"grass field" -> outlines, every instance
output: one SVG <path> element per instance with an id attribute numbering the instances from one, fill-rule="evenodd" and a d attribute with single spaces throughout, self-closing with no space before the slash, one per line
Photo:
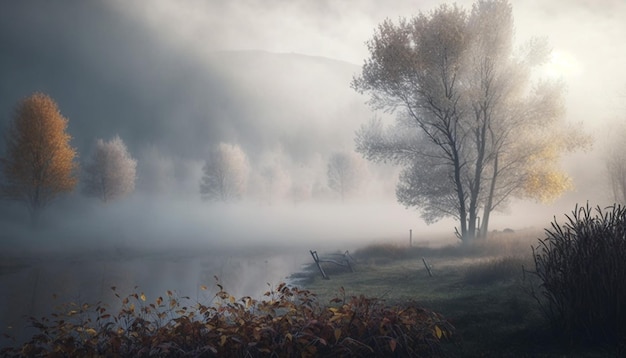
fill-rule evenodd
<path id="1" fill-rule="evenodd" d="M 438 248 L 414 247 L 381 244 L 369 246 L 352 253 L 354 272 L 329 263 L 322 263 L 330 279 L 324 280 L 314 264 L 310 268 L 310 277 L 302 281 L 302 285 L 318 295 L 320 302 L 328 302 L 335 297 L 340 297 L 341 287 L 347 296 L 364 296 L 382 298 L 387 304 L 398 305 L 412 303 L 435 311 L 445 316 L 456 328 L 456 339 L 444 347 L 451 357 L 504 357 L 508 356 L 549 357 L 596 357 L 617 356 L 616 351 L 605 347 L 584 347 L 572 342 L 564 342 L 555 337 L 543 316 L 539 305 L 531 293 L 531 286 L 537 288 L 539 283 L 534 275 L 523 270 L 530 271 L 534 269 L 531 247 L 542 233 L 538 231 L 495 235 L 471 247 L 447 246 Z M 432 278 L 427 272 L 422 257 L 432 267 Z"/>

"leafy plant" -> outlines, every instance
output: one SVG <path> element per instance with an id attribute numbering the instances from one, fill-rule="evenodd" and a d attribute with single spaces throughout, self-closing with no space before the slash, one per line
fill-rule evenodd
<path id="1" fill-rule="evenodd" d="M 248 357 L 274 356 L 289 357 L 338 356 L 429 356 L 441 354 L 440 343 L 452 337 L 455 329 L 439 314 L 416 306 L 394 307 L 385 306 L 382 301 L 361 296 L 347 298 L 344 291 L 327 306 L 320 305 L 312 292 L 282 283 L 265 293 L 264 299 L 258 300 L 248 297 L 237 299 L 226 292 L 218 281 L 218 290 L 212 305 L 190 304 L 189 297 L 181 297 L 168 290 L 166 299 L 159 297 L 150 304 L 144 294 L 134 293 L 122 299 L 116 291 L 116 295 L 121 301 L 121 310 L 116 314 L 109 314 L 105 305 L 67 304 L 61 313 L 55 313 L 49 318 L 30 318 L 32 326 L 39 332 L 22 345 L 3 349 L 0 353 L 4 356 L 108 356 L 131 357 L 159 356 Z"/>
<path id="2" fill-rule="evenodd" d="M 592 342 L 616 342 L 626 338 L 626 284 L 626 208 L 618 205 L 602 210 L 599 206 L 595 210 L 595 216 L 588 204 L 584 207 L 576 207 L 565 224 L 561 225 L 554 220 L 551 229 L 546 229 L 546 238 L 539 241 L 539 245 L 533 248 L 533 255 L 537 274 L 541 281 L 541 297 L 536 296 L 544 311 L 555 329 L 572 341 L 582 339 Z"/>

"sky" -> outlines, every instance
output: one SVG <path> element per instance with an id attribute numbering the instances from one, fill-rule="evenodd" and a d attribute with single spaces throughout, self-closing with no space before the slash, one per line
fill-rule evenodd
<path id="1" fill-rule="evenodd" d="M 374 28 L 386 18 L 395 19 L 414 16 L 419 12 L 428 12 L 443 2 L 437 1 L 389 1 L 383 5 L 378 1 L 321 1 L 300 0 L 296 1 L 191 1 L 182 6 L 178 1 L 156 1 L 148 8 L 137 2 L 130 3 L 118 0 L 116 8 L 143 23 L 164 38 L 194 49 L 199 53 L 218 50 L 265 50 L 275 52 L 297 53 L 332 58 L 360 65 L 368 55 L 365 43 L 372 35 Z M 563 76 L 570 88 L 570 103 L 587 102 L 584 121 L 596 124 L 602 120 L 597 114 L 616 106 L 616 92 L 625 90 L 626 84 L 623 64 L 626 57 L 626 48 L 623 44 L 623 37 L 626 32 L 626 22 L 622 21 L 626 13 L 626 3 L 619 0 L 592 1 L 588 0 L 556 1 L 512 1 L 518 43 L 526 41 L 532 37 L 547 37 L 553 48 L 553 60 L 546 72 L 553 76 Z M 458 1 L 459 6 L 470 8 L 472 1 Z"/>
<path id="2" fill-rule="evenodd" d="M 433 10 L 441 1 L 307 0 L 231 1 L 175 0 L 133 1 L 114 0 L 85 2 L 72 0 L 47 1 L 0 2 L 0 75 L 0 118 L 6 126 L 15 102 L 34 91 L 48 92 L 58 102 L 62 113 L 70 119 L 70 131 L 84 161 L 95 139 L 120 135 L 138 160 L 140 173 L 166 172 L 184 193 L 196 196 L 202 160 L 217 141 L 239 142 L 254 160 L 288 151 L 288 163 L 303 178 L 313 177 L 306 167 L 317 166 L 322 174 L 310 182 L 323 181 L 324 158 L 334 150 L 352 149 L 354 131 L 374 115 L 364 103 L 368 99 L 349 88 L 350 80 L 368 55 L 365 43 L 385 18 L 395 19 Z M 625 2 L 618 0 L 586 0 L 554 1 L 529 0 L 512 2 L 518 44 L 535 36 L 547 37 L 554 50 L 552 60 L 542 71 L 545 76 L 564 79 L 567 85 L 567 121 L 582 126 L 597 139 L 593 153 L 577 153 L 564 161 L 578 188 L 555 203 L 558 209 L 547 209 L 532 203 L 519 204 L 505 214 L 500 225 L 529 213 L 550 217 L 586 200 L 604 201 L 608 195 L 602 181 L 603 162 L 597 158 L 615 120 L 624 118 L 626 89 Z M 171 186 L 171 182 L 150 184 L 150 175 L 140 175 L 138 186 Z M 403 211 L 394 215 L 420 220 L 414 211 Z M 458 1 L 459 6 L 471 8 L 472 1 Z M 388 196 L 393 201 L 393 187 L 387 184 Z M 412 223 L 398 224 L 404 233 Z"/>
<path id="3" fill-rule="evenodd" d="M 158 1 L 148 8 L 137 2 L 128 7 L 128 2 L 121 1 L 115 2 L 115 8 L 142 23 L 164 39 L 194 50 L 200 58 L 208 52 L 224 50 L 262 50 L 281 53 L 298 53 L 335 59 L 361 65 L 368 55 L 365 43 L 371 37 L 376 26 L 387 18 L 394 20 L 430 11 L 440 5 L 442 1 L 410 1 L 400 0 L 381 3 L 373 0 L 357 1 L 277 1 L 237 1 L 227 2 L 193 1 L 181 6 L 180 2 Z M 598 172 L 604 170 L 601 161 L 594 159 L 596 154 L 604 151 L 603 145 L 610 134 L 614 122 L 624 118 L 626 91 L 626 46 L 623 39 L 626 34 L 626 2 L 618 0 L 591 1 L 587 0 L 559 1 L 524 0 L 511 2 L 515 21 L 517 45 L 520 45 L 534 37 L 546 37 L 553 50 L 551 61 L 542 70 L 542 76 L 565 81 L 567 90 L 566 103 L 568 111 L 567 120 L 575 125 L 581 125 L 597 141 L 594 153 L 578 154 L 567 162 L 568 169 L 576 174 L 579 188 L 589 188 L 589 182 L 598 180 Z M 601 185 L 590 193 L 578 190 L 565 198 L 563 206 L 577 201 L 594 200 L 603 201 L 608 195 Z M 457 5 L 470 9 L 473 1 L 457 1 Z M 587 164 L 581 169 L 580 162 Z"/>
<path id="4" fill-rule="evenodd" d="M 274 52 L 291 52 L 336 59 L 361 65 L 368 54 L 364 44 L 371 36 L 375 27 L 387 18 L 394 20 L 430 11 L 443 2 L 439 1 L 413 1 L 399 0 L 382 3 L 373 0 L 331 1 L 298 0 L 294 1 L 188 1 L 183 4 L 175 1 L 155 1 L 148 7 L 142 2 L 118 1 L 113 1 L 115 9 L 144 24 L 164 39 L 179 43 L 188 48 L 194 48 L 199 54 L 218 50 L 264 50 Z M 535 36 L 548 38 L 554 49 L 554 56 L 549 72 L 554 75 L 562 75 L 571 81 L 581 81 L 593 85 L 594 89 L 606 88 L 603 94 L 625 86 L 620 73 L 626 50 L 620 41 L 626 31 L 623 17 L 626 12 L 626 4 L 619 0 L 589 0 L 555 1 L 526 0 L 512 2 L 516 27 L 517 39 L 520 43 Z M 458 6 L 470 8 L 473 1 L 457 1 Z"/>

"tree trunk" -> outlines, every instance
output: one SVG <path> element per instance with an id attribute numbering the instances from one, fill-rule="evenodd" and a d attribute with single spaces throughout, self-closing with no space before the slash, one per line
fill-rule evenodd
<path id="1" fill-rule="evenodd" d="M 461 167 L 459 158 L 458 153 L 455 147 L 452 147 L 453 160 L 454 168 L 454 177 L 459 204 L 459 217 L 461 228 L 461 240 L 466 243 L 467 231 L 467 214 L 465 204 L 465 195 L 461 179 Z"/>
<path id="2" fill-rule="evenodd" d="M 487 131 L 489 119 L 489 115 L 486 111 L 487 106 L 485 103 L 480 109 L 475 111 L 476 125 L 474 130 L 477 153 L 473 181 L 470 185 L 469 221 L 469 225 L 467 238 L 470 240 L 476 237 L 477 214 L 479 202 L 479 196 L 481 189 L 481 182 L 484 165 L 484 161 L 486 149 Z"/>
<path id="3" fill-rule="evenodd" d="M 493 173 L 490 185 L 489 194 L 484 208 L 482 226 L 480 236 L 482 238 L 486 238 L 488 233 L 489 221 L 490 215 L 492 208 L 498 172 L 498 154 L 496 154 L 494 160 L 494 166 Z"/>

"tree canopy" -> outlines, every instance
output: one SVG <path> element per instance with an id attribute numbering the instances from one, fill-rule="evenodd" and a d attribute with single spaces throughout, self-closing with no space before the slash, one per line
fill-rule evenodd
<path id="1" fill-rule="evenodd" d="M 475 2 L 470 11 L 444 4 L 427 14 L 422 13 L 410 19 L 386 20 L 380 24 L 367 44 L 370 55 L 363 65 L 361 74 L 353 79 L 352 86 L 357 92 L 370 94 L 369 103 L 373 109 L 397 113 L 397 124 L 385 128 L 380 120 L 374 120 L 360 129 L 356 136 L 357 151 L 370 160 L 391 161 L 404 167 L 397 190 L 398 200 L 405 205 L 418 208 L 427 222 L 433 222 L 447 216 L 456 218 L 461 226 L 459 236 L 464 240 L 487 234 L 490 212 L 505 205 L 511 196 L 528 197 L 540 200 L 552 199 L 571 186 L 570 180 L 559 166 L 561 155 L 587 145 L 590 141 L 580 130 L 566 122 L 563 99 L 564 87 L 561 81 L 536 80 L 534 70 L 549 59 L 550 49 L 545 39 L 532 39 L 518 49 L 514 49 L 514 24 L 511 4 L 503 0 Z M 482 209 L 482 232 L 478 221 Z"/>
<path id="2" fill-rule="evenodd" d="M 225 143 L 219 143 L 211 152 L 205 162 L 203 169 L 204 174 L 201 180 L 200 187 L 200 191 L 203 199 L 222 201 L 229 201 L 240 198 L 247 189 L 247 182 L 250 169 L 247 156 L 243 150 L 237 145 Z"/>
<path id="3" fill-rule="evenodd" d="M 84 186 L 83 190 L 86 196 L 94 196 L 105 202 L 121 197 L 130 193 L 134 190 L 136 178 L 136 168 L 137 162 L 129 153 L 126 146 L 120 137 L 116 135 L 113 139 L 106 141 L 99 139 L 96 142 L 95 149 L 90 162 L 85 165 L 84 170 Z"/>

